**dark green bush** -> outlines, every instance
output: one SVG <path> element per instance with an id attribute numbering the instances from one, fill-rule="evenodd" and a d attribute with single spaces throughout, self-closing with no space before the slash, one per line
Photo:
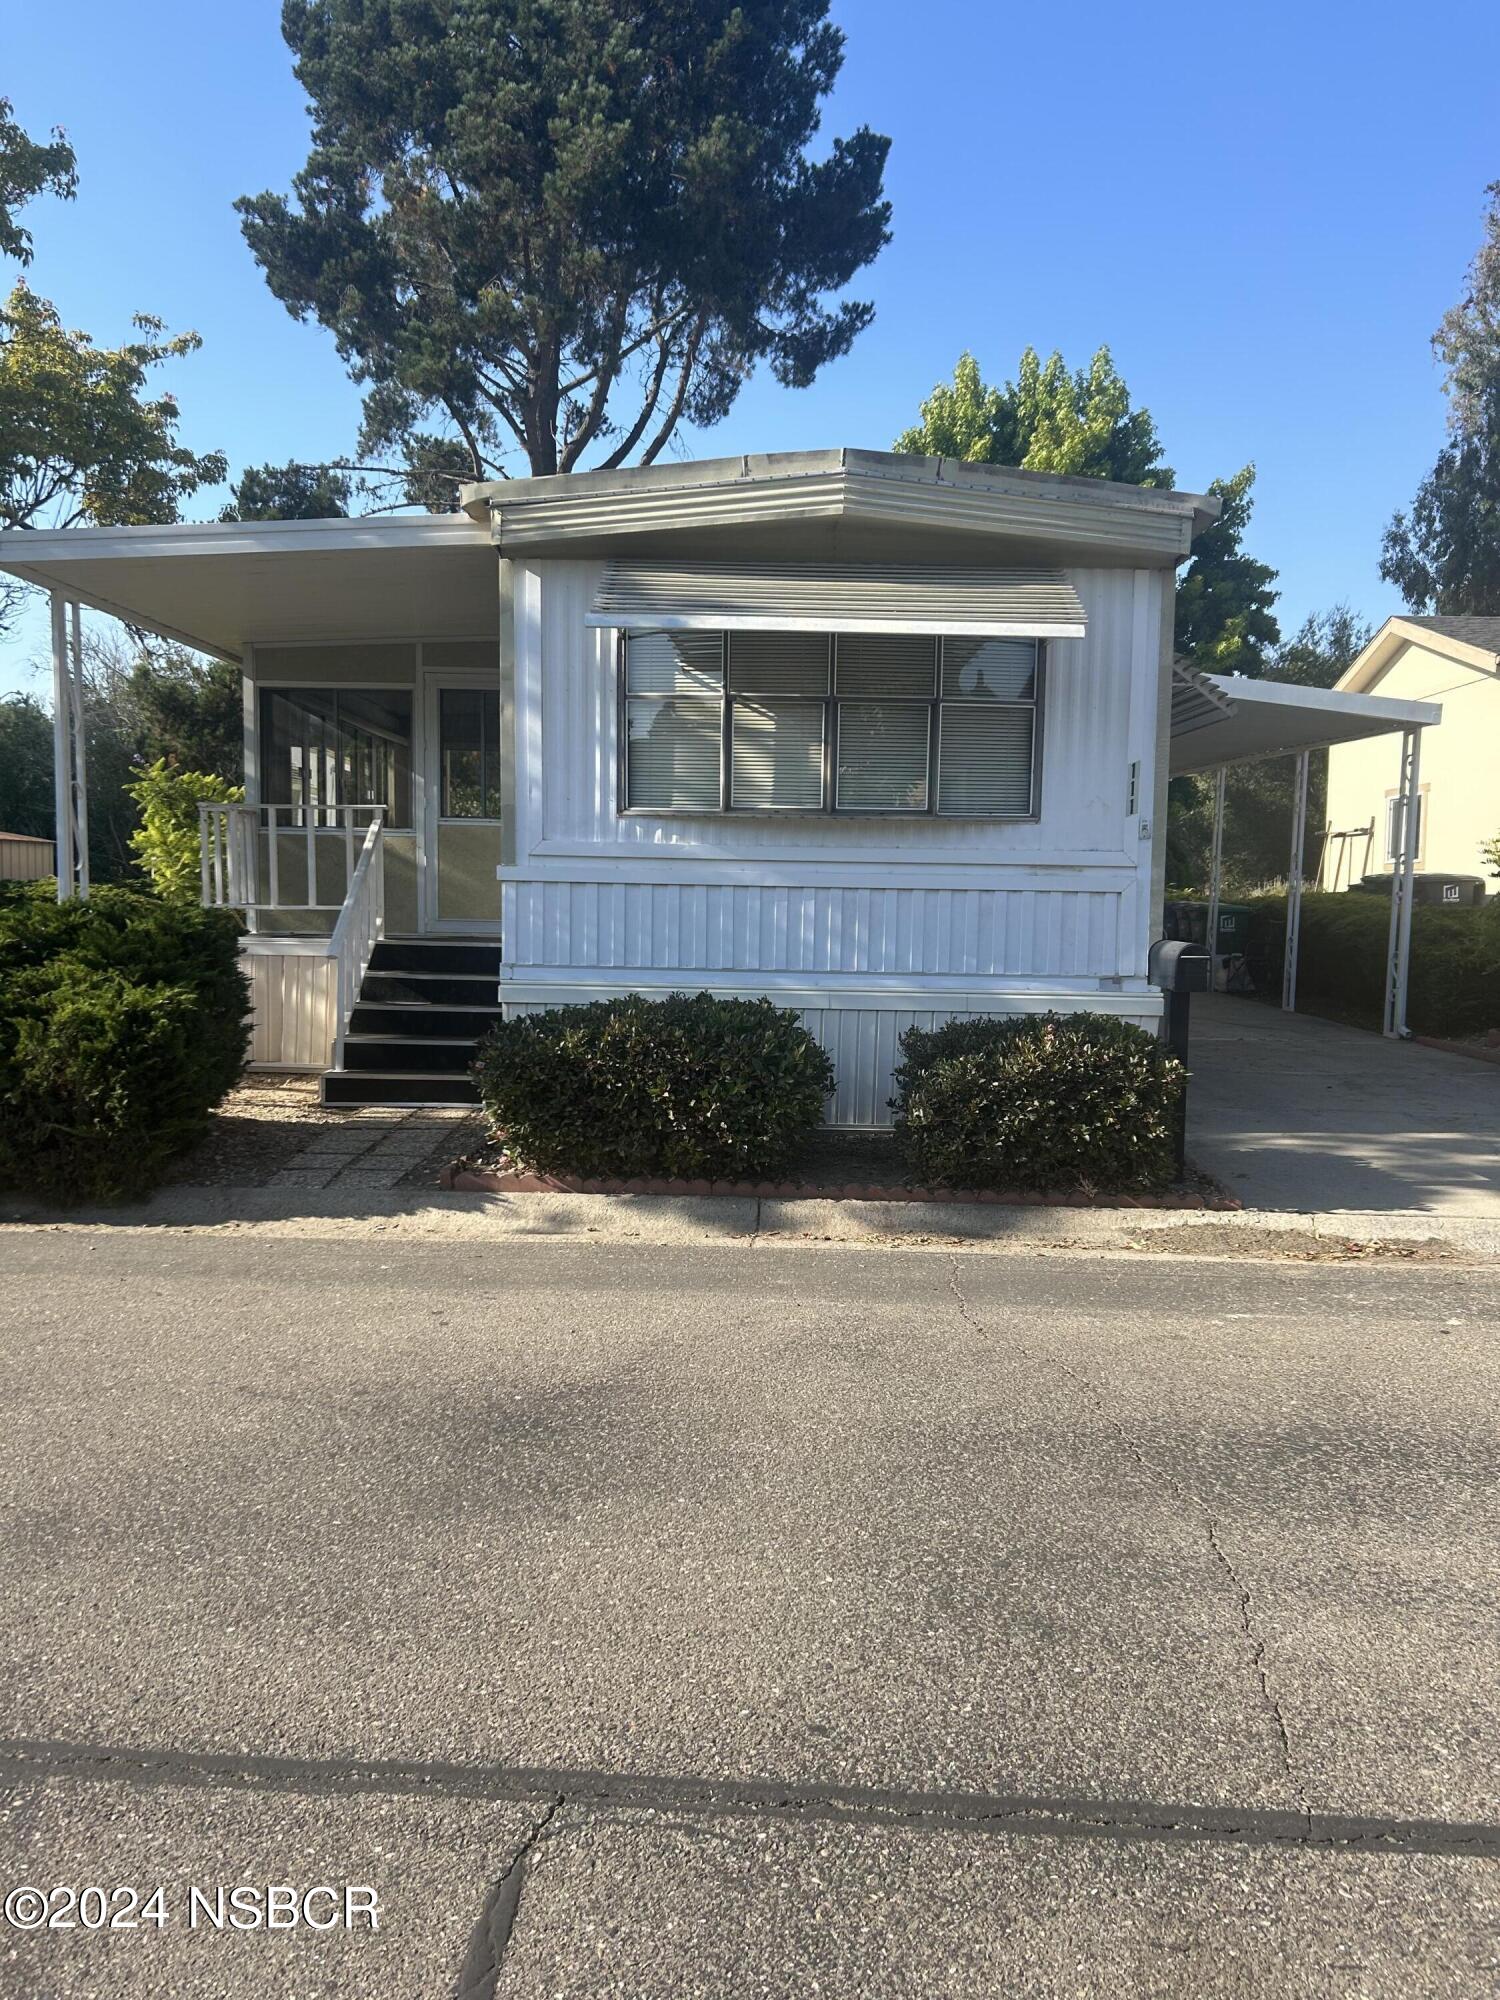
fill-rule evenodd
<path id="1" fill-rule="evenodd" d="M 901 1040 L 902 1062 L 896 1072 L 896 1136 L 914 1180 L 957 1188 L 1062 1189 L 1085 1185 L 1102 1192 L 1157 1188 L 1173 1178 L 1175 1119 L 1183 1081 L 1183 1069 L 1151 1034 L 1114 1017 L 1084 1013 L 955 1021 L 935 1030 L 909 1029 Z"/>
<path id="2" fill-rule="evenodd" d="M 510 1154 L 530 1169 L 587 1177 L 764 1178 L 784 1169 L 817 1128 L 834 1081 L 832 1063 L 795 1015 L 763 999 L 727 1000 L 704 993 L 651 1000 L 635 996 L 530 1014 L 501 1023 L 481 1045 L 474 1069 L 481 1096 Z"/>
<path id="3" fill-rule="evenodd" d="M 203 1133 L 210 1112 L 237 1079 L 245 1057 L 249 995 L 238 961 L 238 924 L 226 913 L 160 903 L 155 897 L 119 888 L 97 888 L 89 899 L 56 904 L 49 885 L 0 894 L 0 1182 L 58 1199 L 117 1198 L 148 1191 L 172 1157 Z"/>
<path id="4" fill-rule="evenodd" d="M 1459 1038 L 1500 1026 L 1500 897 L 1478 906 L 1450 908 L 1417 903 L 1413 908 L 1407 1020 L 1415 1034 Z M 1390 903 L 1387 895 L 1355 891 L 1304 895 L 1298 962 L 1298 1005 L 1375 1029 L 1382 1025 L 1389 936 Z M 1285 949 L 1286 905 L 1282 895 L 1253 899 L 1247 960 L 1259 994 L 1279 1000 Z"/>

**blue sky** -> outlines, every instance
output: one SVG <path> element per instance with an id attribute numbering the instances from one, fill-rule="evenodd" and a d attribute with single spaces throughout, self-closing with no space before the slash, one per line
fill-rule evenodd
<path id="1" fill-rule="evenodd" d="M 824 129 L 841 133 L 864 121 L 890 135 L 894 241 L 856 289 L 879 309 L 853 352 L 802 393 L 757 378 L 715 431 L 684 436 L 689 453 L 845 445 L 885 448 L 966 346 L 1000 379 L 1028 342 L 1078 363 L 1107 341 L 1135 399 L 1152 409 L 1181 485 L 1196 488 L 1254 458 L 1259 469 L 1251 547 L 1280 571 L 1282 626 L 1342 599 L 1374 619 L 1400 607 L 1377 573 L 1381 529 L 1430 465 L 1442 437 L 1443 401 L 1427 341 L 1479 240 L 1486 182 L 1500 175 L 1491 79 L 1500 67 L 1500 14 L 1474 0 L 1422 12 L 1407 5 L 1256 4 L 1170 14 L 1116 0 L 1021 8 L 994 0 L 834 0 L 849 51 Z M 102 342 L 125 337 L 131 311 L 148 310 L 204 335 L 204 351 L 173 369 L 186 441 L 245 463 L 338 455 L 352 447 L 358 401 L 323 330 L 295 324 L 271 297 L 242 243 L 231 204 L 238 194 L 285 188 L 305 156 L 307 124 L 272 0 L 156 0 L 150 8 L 74 0 L 7 10 L 0 85 L 32 132 L 61 122 L 78 150 L 82 187 L 74 205 L 34 204 L 34 287 Z M 31 685 L 26 662 L 43 640 L 34 618 L 0 654 L 0 686 Z M 223 496 L 201 495 L 195 511 L 210 517 Z"/>

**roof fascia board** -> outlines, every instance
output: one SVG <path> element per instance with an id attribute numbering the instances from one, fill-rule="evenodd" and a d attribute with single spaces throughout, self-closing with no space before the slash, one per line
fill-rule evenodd
<path id="1" fill-rule="evenodd" d="M 361 518 L 289 522 L 181 523 L 137 527 L 16 530 L 0 533 L 0 568 L 20 575 L 21 566 L 171 556 L 343 552 L 429 547 L 487 547 L 487 538 L 465 516 L 424 516 L 407 519 L 375 521 Z"/>
<path id="2" fill-rule="evenodd" d="M 1015 492 L 836 471 L 784 480 L 632 490 L 591 490 L 583 487 L 536 497 L 499 493 L 491 502 L 493 539 L 511 555 L 559 543 L 639 534 L 729 529 L 813 519 L 841 519 L 944 529 L 1111 553 L 1137 555 L 1166 566 L 1181 560 L 1190 550 L 1195 518 L 1190 508 L 1128 507 L 1072 491 L 1049 498 L 1026 489 Z"/>

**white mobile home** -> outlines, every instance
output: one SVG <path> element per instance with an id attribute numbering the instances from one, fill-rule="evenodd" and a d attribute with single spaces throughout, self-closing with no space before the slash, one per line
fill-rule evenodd
<path id="1" fill-rule="evenodd" d="M 898 1035 L 910 1024 L 958 1015 L 1092 1008 L 1152 1026 L 1161 1008 L 1145 970 L 1161 904 L 1175 569 L 1217 506 L 1201 497 L 891 454 L 836 450 L 513 481 L 469 489 L 457 516 L 78 531 L 3 538 L 0 563 L 53 591 L 64 646 L 67 602 L 98 606 L 243 666 L 248 804 L 205 812 L 204 896 L 247 910 L 257 1062 L 327 1069 L 331 1099 L 414 1102 L 460 1098 L 472 1038 L 492 1016 L 625 992 L 764 994 L 800 1011 L 835 1059 L 837 1124 L 883 1123 Z"/>

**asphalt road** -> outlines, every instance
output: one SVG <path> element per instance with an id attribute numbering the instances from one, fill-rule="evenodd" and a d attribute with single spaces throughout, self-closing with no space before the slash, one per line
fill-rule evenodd
<path id="1" fill-rule="evenodd" d="M 1500 1274 L 1490 1269 L 1026 1258 L 977 1252 L 443 1242 L 98 1228 L 0 1237 L 0 1493 L 7 1519 L 0 1633 L 3 1884 L 163 1888 L 160 1926 L 0 1931 L 0 1987 L 33 2000 L 166 1996 L 836 1996 L 1473 1996 L 1500 1991 Z M 217 1889 L 270 1883 L 374 1890 L 380 1927 L 216 1929 Z"/>

